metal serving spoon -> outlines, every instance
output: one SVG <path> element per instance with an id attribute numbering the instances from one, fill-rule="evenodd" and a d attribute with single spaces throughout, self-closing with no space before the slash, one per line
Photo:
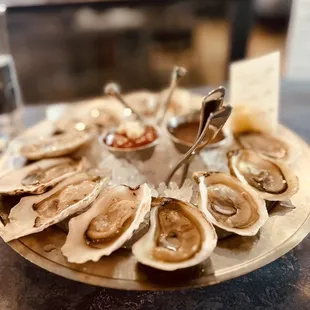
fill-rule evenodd
<path id="1" fill-rule="evenodd" d="M 145 123 L 144 119 L 140 114 L 139 112 L 138 112 L 128 104 L 124 98 L 121 94 L 121 90 L 119 85 L 115 83 L 108 83 L 104 88 L 104 93 L 109 96 L 112 96 L 118 99 L 123 105 L 125 107 L 131 110 L 133 114 L 135 114 L 138 120 L 143 124 Z"/>
<path id="2" fill-rule="evenodd" d="M 163 122 L 172 98 L 173 94 L 179 83 L 182 77 L 186 75 L 187 71 L 184 67 L 181 67 L 175 66 L 172 72 L 170 83 L 168 91 L 168 95 L 162 106 L 160 106 L 156 116 L 156 122 L 158 126 L 161 126 Z"/>

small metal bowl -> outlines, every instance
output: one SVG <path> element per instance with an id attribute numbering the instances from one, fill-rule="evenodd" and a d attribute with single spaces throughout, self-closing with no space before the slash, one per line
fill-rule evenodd
<path id="1" fill-rule="evenodd" d="M 193 143 L 185 141 L 175 136 L 174 132 L 180 125 L 192 123 L 199 123 L 200 114 L 199 112 L 191 113 L 179 116 L 176 116 L 169 119 L 166 126 L 166 131 L 169 137 L 173 142 L 177 150 L 182 153 L 186 153 L 192 146 Z M 222 134 L 223 138 L 219 141 L 215 143 L 210 143 L 203 148 L 203 150 L 209 150 L 213 149 L 218 148 L 228 143 L 229 137 L 229 133 L 225 130 L 221 130 L 219 134 Z M 210 129 L 214 128 L 214 132 L 216 130 L 216 126 L 210 125 Z M 194 142 L 195 138 L 194 137 L 193 142 Z"/>
<path id="2" fill-rule="evenodd" d="M 154 127 L 157 133 L 157 138 L 152 142 L 143 146 L 132 148 L 118 148 L 110 146 L 105 143 L 105 137 L 109 134 L 116 132 L 116 128 L 109 129 L 109 130 L 102 134 L 99 138 L 99 142 L 110 152 L 117 158 L 120 158 L 130 160 L 136 160 L 145 161 L 151 158 L 157 145 L 161 135 L 160 129 L 156 126 L 151 126 Z"/>

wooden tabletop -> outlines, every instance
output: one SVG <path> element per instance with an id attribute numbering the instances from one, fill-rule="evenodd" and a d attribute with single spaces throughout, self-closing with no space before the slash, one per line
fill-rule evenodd
<path id="1" fill-rule="evenodd" d="M 46 310 L 50 309 L 65 310 L 69 309 L 82 310 L 110 309 L 117 310 L 153 309 L 170 310 L 182 309 L 201 310 L 216 309 L 235 310 L 246 310 L 250 309 L 261 310 L 265 309 L 298 310 L 309 309 L 310 295 L 310 235 L 293 250 L 271 264 L 256 271 L 233 280 L 209 287 L 171 292 L 130 292 L 99 288 L 71 281 L 55 275 L 41 269 L 27 261 L 14 252 L 8 245 L 0 240 L 0 310 Z M 299 83 L 283 82 L 281 94 L 281 122 L 297 132 L 302 137 L 310 143 L 310 83 Z M 26 107 L 26 125 L 32 125 L 44 116 L 45 106 Z M 203 94 L 207 92 L 206 88 L 198 90 Z"/>

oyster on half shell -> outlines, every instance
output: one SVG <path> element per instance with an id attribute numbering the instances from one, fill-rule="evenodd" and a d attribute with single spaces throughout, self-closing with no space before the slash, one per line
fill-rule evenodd
<path id="1" fill-rule="evenodd" d="M 199 184 L 200 198 L 199 207 L 211 223 L 220 228 L 243 236 L 252 236 L 256 234 L 268 218 L 268 215 L 265 202 L 250 186 L 242 184 L 239 180 L 228 174 L 217 172 L 194 172 L 194 180 Z"/>
<path id="2" fill-rule="evenodd" d="M 151 207 L 151 190 L 145 183 L 136 188 L 131 188 L 122 184 L 105 190 L 88 211 L 70 220 L 69 225 L 69 232 L 65 243 L 61 250 L 64 256 L 66 256 L 69 262 L 76 263 L 84 263 L 91 260 L 96 262 L 103 256 L 109 255 L 113 252 L 121 247 L 126 241 L 130 239 L 143 222 Z"/>
<path id="3" fill-rule="evenodd" d="M 64 158 L 48 159 L 42 160 L 26 166 L 17 170 L 15 170 L 4 175 L 0 179 L 0 194 L 10 195 L 31 194 L 41 194 L 61 181 L 79 172 L 84 168 L 86 163 L 84 159 L 75 160 L 68 157 L 62 157 Z"/>
<path id="4" fill-rule="evenodd" d="M 138 91 L 126 94 L 124 97 L 125 99 L 130 105 L 132 107 L 146 117 L 150 117 L 154 116 L 158 102 L 158 94 L 150 92 L 145 90 L 140 90 L 142 91 Z"/>
<path id="5" fill-rule="evenodd" d="M 157 269 L 169 271 L 190 267 L 198 264 L 208 258 L 215 248 L 217 241 L 217 237 L 212 224 L 208 222 L 199 209 L 194 207 L 189 204 L 179 200 L 171 198 L 162 197 L 153 199 L 150 217 L 150 227 L 147 233 L 133 245 L 132 252 L 138 261 L 143 264 Z"/>
<path id="6" fill-rule="evenodd" d="M 86 124 L 82 122 L 75 125 L 77 127 L 69 129 L 68 131 L 63 131 L 57 132 L 53 136 L 41 138 L 34 141 L 30 140 L 23 144 L 19 150 L 22 156 L 23 156 L 29 160 L 36 160 L 44 158 L 49 158 L 58 157 L 70 154 L 77 150 L 91 141 L 95 137 L 96 133 L 95 127 Z"/>
<path id="7" fill-rule="evenodd" d="M 228 158 L 228 163 L 231 174 L 238 178 L 243 183 L 251 186 L 263 199 L 274 201 L 282 201 L 290 199 L 295 194 L 296 194 L 299 188 L 299 183 L 298 178 L 290 168 L 283 163 L 269 158 L 250 150 L 237 150 L 228 152 L 227 156 Z"/>
<path id="8" fill-rule="evenodd" d="M 122 105 L 114 98 L 103 97 L 99 99 L 86 100 L 75 106 L 70 108 L 71 117 L 82 121 L 88 123 L 95 125 L 99 128 L 113 127 L 118 125 L 122 120 L 124 116 L 124 109 Z"/>
<path id="9" fill-rule="evenodd" d="M 91 176 L 85 173 L 80 173 L 64 180 L 56 185 L 52 190 L 40 195 L 23 197 L 18 204 L 11 209 L 8 219 L 8 223 L 0 229 L 0 236 L 7 242 L 17 238 L 41 231 L 50 226 L 61 221 L 69 216 L 82 211 L 96 199 L 107 179 Z"/>
<path id="10" fill-rule="evenodd" d="M 284 161 L 289 161 L 293 157 L 292 155 L 293 151 L 291 146 L 278 138 L 274 136 L 269 135 L 265 133 L 261 133 L 256 131 L 245 131 L 247 132 L 242 132 L 235 135 L 235 139 L 240 146 L 245 149 L 249 149 L 266 156 L 272 159 Z"/>

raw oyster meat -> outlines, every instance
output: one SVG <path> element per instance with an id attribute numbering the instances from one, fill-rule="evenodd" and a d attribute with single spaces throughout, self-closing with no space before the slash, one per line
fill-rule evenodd
<path id="1" fill-rule="evenodd" d="M 298 178 L 290 168 L 283 163 L 264 156 L 253 151 L 249 150 L 238 150 L 234 151 L 231 151 L 227 154 L 229 167 L 231 174 L 238 178 L 242 183 L 250 185 L 263 199 L 274 201 L 282 201 L 290 199 L 299 189 L 299 183 Z"/>
<path id="2" fill-rule="evenodd" d="M 292 147 L 283 141 L 278 138 L 264 133 L 252 131 L 244 132 L 235 135 L 235 139 L 241 147 L 245 149 L 249 149 L 266 156 L 276 160 L 287 161 L 292 157 L 291 154 L 293 152 Z"/>
<path id="3" fill-rule="evenodd" d="M 217 172 L 194 172 L 194 178 L 199 185 L 200 197 L 199 207 L 206 216 L 209 221 L 216 226 L 225 230 L 231 232 L 244 236 L 252 236 L 256 234 L 268 218 L 268 215 L 265 202 L 250 186 L 242 184 L 239 180 L 228 174 Z"/>
<path id="4" fill-rule="evenodd" d="M 86 173 L 79 173 L 57 184 L 52 190 L 40 195 L 23 197 L 17 205 L 12 208 L 9 215 L 8 222 L 5 226 L 0 228 L 0 236 L 7 242 L 17 238 L 41 231 L 50 226 L 61 221 L 69 216 L 86 209 L 97 197 L 107 180 L 91 176 Z"/>
<path id="5" fill-rule="evenodd" d="M 72 153 L 83 146 L 90 142 L 94 138 L 96 131 L 93 127 L 81 122 L 76 125 L 77 127 L 64 131 L 56 132 L 54 136 L 47 137 L 33 141 L 31 140 L 24 143 L 19 150 L 22 156 L 26 157 L 29 160 L 36 160 L 44 158 L 49 158 L 58 157 Z"/>
<path id="6" fill-rule="evenodd" d="M 88 211 L 70 220 L 69 225 L 69 232 L 65 243 L 61 250 L 64 256 L 66 256 L 69 262 L 76 263 L 84 263 L 90 260 L 97 262 L 103 256 L 109 255 L 113 252 L 121 247 L 126 241 L 130 239 L 148 214 L 151 206 L 151 190 L 146 184 L 133 188 L 123 185 L 119 185 L 105 190 Z"/>
<path id="7" fill-rule="evenodd" d="M 147 233 L 133 245 L 132 251 L 137 260 L 143 264 L 158 269 L 169 271 L 190 267 L 198 264 L 208 258 L 215 248 L 217 241 L 217 237 L 212 224 L 208 222 L 199 209 L 177 199 L 163 197 L 153 199 L 150 220 L 151 224 Z"/>
<path id="8" fill-rule="evenodd" d="M 49 159 L 45 159 L 31 164 L 17 170 L 14 170 L 4 175 L 0 179 L 0 194 L 10 195 L 29 194 L 41 194 L 49 189 L 61 181 L 79 172 L 85 167 L 86 163 L 84 159 L 75 160 L 68 157 L 62 157 L 64 158 Z"/>

